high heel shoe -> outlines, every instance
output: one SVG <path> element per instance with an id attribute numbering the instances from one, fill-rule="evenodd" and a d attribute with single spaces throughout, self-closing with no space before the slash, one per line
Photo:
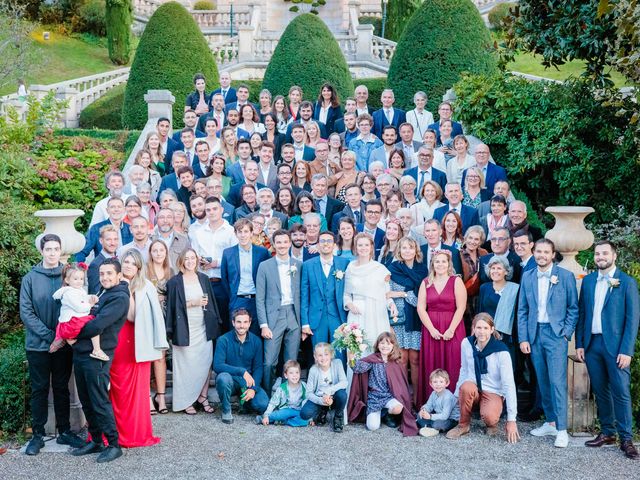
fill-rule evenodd
<path id="1" fill-rule="evenodd" d="M 207 397 L 203 395 L 200 395 L 196 403 L 200 409 L 201 408 L 205 413 L 214 413 L 214 408 L 210 405 Z M 204 399 L 203 402 L 199 400 Z"/>
<path id="2" fill-rule="evenodd" d="M 157 397 L 161 395 L 164 397 L 165 393 L 163 392 L 158 392 L 153 396 L 152 400 L 156 410 L 157 410 L 157 413 L 162 414 L 168 414 L 169 412 L 168 408 L 166 408 L 166 403 L 164 408 L 160 409 L 159 406 L 159 402 L 157 401 Z"/>

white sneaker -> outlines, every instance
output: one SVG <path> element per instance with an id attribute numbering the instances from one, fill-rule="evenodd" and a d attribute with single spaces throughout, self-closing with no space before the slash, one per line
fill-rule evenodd
<path id="1" fill-rule="evenodd" d="M 419 430 L 419 435 L 423 436 L 424 437 L 434 437 L 439 435 L 439 430 L 432 428 L 428 427 L 424 427 Z"/>
<path id="2" fill-rule="evenodd" d="M 558 431 L 555 426 L 547 422 L 546 421 L 543 425 L 535 429 L 531 430 L 531 435 L 539 437 L 544 436 L 554 436 L 558 435 Z"/>
<path id="3" fill-rule="evenodd" d="M 562 430 L 557 432 L 556 438 L 554 444 L 555 447 L 560 448 L 565 448 L 568 446 L 569 438 L 568 440 L 568 435 L 566 430 Z"/>

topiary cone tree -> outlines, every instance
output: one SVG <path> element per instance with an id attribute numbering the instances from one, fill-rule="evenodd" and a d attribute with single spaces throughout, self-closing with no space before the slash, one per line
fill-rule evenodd
<path id="1" fill-rule="evenodd" d="M 131 0 L 106 0 L 105 21 L 109 55 L 110 59 L 114 64 L 121 65 L 125 65 L 130 61 L 131 47 L 131 36 L 132 38 L 131 25 L 133 20 Z"/>
<path id="2" fill-rule="evenodd" d="M 470 0 L 430 0 L 424 2 L 409 20 L 398 42 L 388 73 L 388 84 L 394 91 L 396 100 L 400 106 L 413 109 L 413 96 L 416 91 L 424 91 L 429 96 L 428 109 L 435 112 L 445 92 L 459 80 L 461 72 L 482 73 L 490 74 L 497 71 L 497 61 L 492 51 L 490 35 L 477 9 Z"/>
<path id="3" fill-rule="evenodd" d="M 190 14 L 184 7 L 175 2 L 168 2 L 159 7 L 150 19 L 140 40 L 132 65 L 125 93 L 122 117 L 124 127 L 131 129 L 142 129 L 147 121 L 147 106 L 143 96 L 151 89 L 169 89 L 176 99 L 173 109 L 174 128 L 181 123 L 184 107 L 184 99 L 193 89 L 193 74 L 203 73 L 209 87 L 217 85 L 219 81 L 217 66 L 206 40 Z"/>
<path id="4" fill-rule="evenodd" d="M 291 86 L 298 85 L 303 89 L 305 100 L 316 100 L 318 96 L 323 83 L 328 82 L 332 84 L 339 94 L 341 101 L 353 94 L 354 87 L 352 78 L 343 54 L 336 40 L 323 21 L 314 14 L 303 14 L 296 17 L 287 27 L 280 39 L 265 73 L 262 86 L 270 91 L 274 95 L 287 95 Z"/>

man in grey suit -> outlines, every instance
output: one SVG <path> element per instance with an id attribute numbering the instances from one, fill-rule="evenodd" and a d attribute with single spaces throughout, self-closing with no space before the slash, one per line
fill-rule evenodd
<path id="1" fill-rule="evenodd" d="M 406 122 L 399 126 L 399 135 L 401 140 L 395 144 L 396 149 L 403 151 L 405 156 L 405 165 L 407 169 L 415 167 L 419 164 L 417 158 L 419 148 L 422 146 L 422 142 L 413 141 L 414 131 L 413 127 L 410 123 Z"/>
<path id="2" fill-rule="evenodd" d="M 554 264 L 555 246 L 550 239 L 540 239 L 535 243 L 534 256 L 538 268 L 527 271 L 522 277 L 518 301 L 518 335 L 522 353 L 531 355 L 541 394 L 546 423 L 530 432 L 533 436 L 556 436 L 554 446 L 561 448 L 568 447 L 567 420 L 567 362 L 568 344 L 574 331 L 578 318 L 578 297 L 575 277 L 572 273 Z"/>
<path id="3" fill-rule="evenodd" d="M 375 161 L 381 161 L 386 169 L 389 164 L 390 154 L 396 149 L 395 147 L 397 139 L 397 132 L 395 126 L 391 125 L 387 125 L 383 127 L 382 137 L 383 145 L 377 148 L 372 151 L 369 160 L 369 165 Z"/>
<path id="4" fill-rule="evenodd" d="M 282 344 L 284 343 L 284 361 L 296 359 L 301 339 L 300 318 L 300 287 L 302 262 L 290 257 L 291 238 L 288 231 L 281 229 L 273 233 L 273 242 L 277 256 L 261 263 L 258 269 L 256 283 L 256 307 L 259 324 L 264 342 L 264 360 L 263 387 L 268 394 L 271 392 L 275 375 L 275 370 Z"/>
<path id="5" fill-rule="evenodd" d="M 258 164 L 259 168 L 259 172 L 257 182 L 265 185 L 274 191 L 278 188 L 277 168 L 274 162 L 274 155 L 275 147 L 272 142 L 264 141 L 260 149 L 260 160 Z"/>

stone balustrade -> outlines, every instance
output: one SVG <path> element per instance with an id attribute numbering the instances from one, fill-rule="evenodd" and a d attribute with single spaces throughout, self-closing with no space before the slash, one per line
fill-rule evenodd
<path id="1" fill-rule="evenodd" d="M 189 10 L 199 27 L 204 31 L 212 29 L 226 29 L 230 28 L 231 22 L 230 8 L 224 10 L 220 9 L 212 10 Z M 165 2 L 158 0 L 133 0 L 133 10 L 135 18 L 139 22 L 146 23 L 158 7 L 159 8 Z M 234 7 L 233 16 L 234 29 L 244 25 L 250 25 L 252 15 L 250 6 L 239 6 Z"/>

